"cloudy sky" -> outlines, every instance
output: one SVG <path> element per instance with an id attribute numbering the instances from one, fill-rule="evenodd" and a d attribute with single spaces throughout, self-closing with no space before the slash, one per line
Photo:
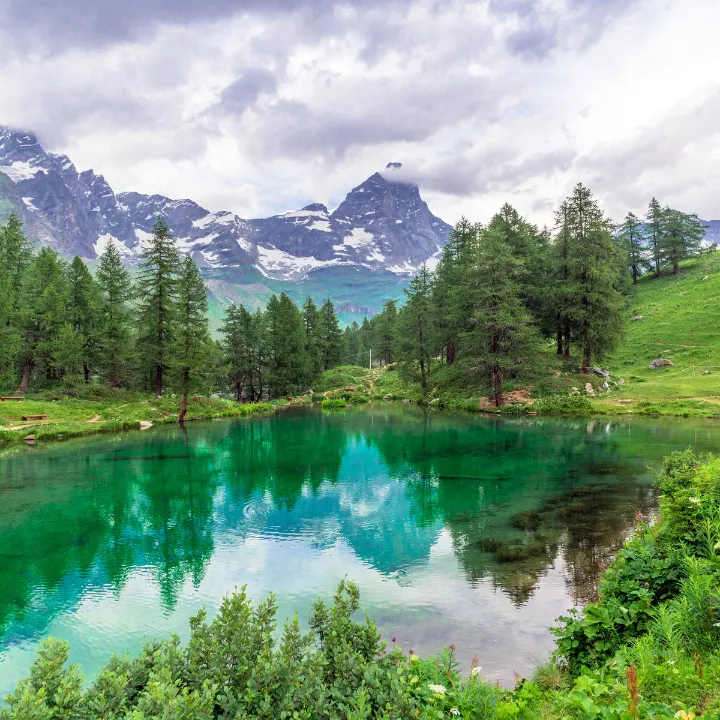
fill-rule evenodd
<path id="1" fill-rule="evenodd" d="M 401 161 L 436 213 L 452 223 L 462 215 L 484 221 L 504 200 L 513 203 L 535 223 L 550 221 L 553 208 L 578 180 L 590 185 L 613 217 L 644 208 L 651 195 L 708 219 L 720 217 L 720 42 L 719 0 L 124 0 L 0 0 L 0 123 L 35 130 L 46 148 L 69 154 L 78 167 L 103 173 L 116 191 L 135 190 L 191 198 L 211 210 L 229 209 L 246 218 L 271 214 L 318 201 L 334 207 L 349 189 L 389 161 Z"/>

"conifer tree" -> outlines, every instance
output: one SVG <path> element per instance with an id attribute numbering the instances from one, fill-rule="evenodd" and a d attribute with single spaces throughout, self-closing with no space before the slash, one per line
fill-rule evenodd
<path id="1" fill-rule="evenodd" d="M 383 306 L 382 312 L 373 318 L 375 322 L 373 347 L 378 360 L 385 365 L 393 363 L 395 359 L 395 352 L 397 328 L 397 303 L 394 301 L 387 301 Z"/>
<path id="2" fill-rule="evenodd" d="M 187 411 L 189 391 L 199 386 L 207 358 L 210 341 L 207 315 L 208 305 L 206 288 L 197 266 L 190 255 L 186 255 L 181 262 L 176 282 L 177 304 L 175 319 L 175 330 L 169 348 L 169 363 L 175 383 L 182 393 L 182 406 L 178 421 L 183 424 Z"/>
<path id="3" fill-rule="evenodd" d="M 614 244 L 609 222 L 603 215 L 590 190 L 579 183 L 568 200 L 567 221 L 570 238 L 569 267 L 569 284 L 567 294 L 567 312 L 577 329 L 577 336 L 583 351 L 583 372 L 588 375 L 593 357 L 602 355 L 614 347 L 622 334 L 622 298 L 619 291 L 621 259 Z"/>
<path id="4" fill-rule="evenodd" d="M 164 377 L 168 361 L 167 348 L 172 339 L 172 331 L 177 293 L 177 275 L 179 268 L 179 257 L 168 225 L 162 218 L 158 218 L 152 229 L 152 235 L 142 252 L 137 286 L 139 299 L 140 346 L 143 359 L 150 364 L 154 377 L 153 385 L 157 398 L 162 395 Z"/>
<path id="5" fill-rule="evenodd" d="M 307 355 L 305 349 L 305 332 L 302 316 L 296 305 L 284 292 L 279 297 L 273 296 L 269 301 L 266 312 L 267 317 L 268 357 L 269 363 L 268 382 L 276 397 L 307 389 L 304 384 L 307 380 Z"/>
<path id="6" fill-rule="evenodd" d="M 663 236 L 664 232 L 663 211 L 657 199 L 653 197 L 649 204 L 645 226 L 648 245 L 656 279 L 660 277 L 661 267 Z"/>
<path id="7" fill-rule="evenodd" d="M 101 304 L 99 286 L 80 257 L 75 256 L 69 266 L 68 271 L 69 298 L 68 309 L 68 320 L 71 325 L 81 340 L 82 353 L 82 368 L 85 384 L 89 383 L 91 370 L 96 367 L 99 357 Z"/>
<path id="8" fill-rule="evenodd" d="M 619 246 L 625 255 L 632 274 L 633 284 L 637 284 L 638 277 L 645 263 L 645 249 L 643 243 L 643 225 L 634 213 L 629 212 L 621 225 L 619 226 L 617 238 Z"/>
<path id="9" fill-rule="evenodd" d="M 327 299 L 320 308 L 318 322 L 318 341 L 321 357 L 322 369 L 327 370 L 335 366 L 341 361 L 344 349 L 343 342 L 343 335 L 340 329 L 334 306 L 330 299 Z"/>
<path id="10" fill-rule="evenodd" d="M 57 367 L 53 359 L 54 352 L 57 348 L 57 339 L 59 331 L 67 321 L 68 287 L 65 269 L 66 265 L 51 248 L 44 247 L 32 260 L 23 275 L 18 306 L 18 325 L 20 333 L 20 361 L 22 365 L 21 378 L 18 392 L 23 393 L 27 390 L 32 370 L 37 367 L 45 370 L 49 379 L 57 379 Z"/>
<path id="11" fill-rule="evenodd" d="M 224 338 L 222 346 L 229 380 L 234 391 L 237 402 L 241 402 L 244 396 L 248 394 L 254 400 L 253 376 L 258 372 L 257 363 L 257 319 L 243 305 L 237 306 L 233 304 L 225 312 L 225 318 L 221 330 Z"/>
<path id="12" fill-rule="evenodd" d="M 133 294 L 131 278 L 114 243 L 110 242 L 100 257 L 96 278 L 99 286 L 101 301 L 100 332 L 102 352 L 100 361 L 112 389 L 118 387 L 125 377 L 130 349 L 130 329 L 128 304 Z"/>
<path id="13" fill-rule="evenodd" d="M 321 374 L 323 367 L 323 362 L 319 332 L 320 314 L 318 309 L 312 298 L 308 296 L 305 300 L 302 307 L 302 311 L 306 342 L 305 347 L 307 358 L 308 375 L 307 382 L 310 383 Z"/>
<path id="14" fill-rule="evenodd" d="M 700 251 L 705 234 L 705 228 L 695 214 L 691 215 L 666 207 L 662 213 L 663 232 L 660 247 L 662 259 L 666 262 L 672 264 L 674 274 L 678 274 L 680 261 L 696 254 Z"/>
<path id="15" fill-rule="evenodd" d="M 344 355 L 344 364 L 351 365 L 357 364 L 360 351 L 360 326 L 354 319 L 353 322 L 345 328 L 343 333 Z"/>
<path id="16" fill-rule="evenodd" d="M 496 407 L 504 406 L 503 381 L 509 371 L 516 372 L 519 362 L 527 357 L 535 335 L 530 314 L 526 306 L 522 281 L 527 276 L 523 260 L 516 257 L 503 229 L 496 224 L 482 231 L 478 240 L 474 245 L 474 256 L 469 275 L 473 280 L 466 290 L 470 298 L 472 308 L 469 330 L 464 334 L 463 343 L 472 359 L 473 370 L 480 372 L 487 381 L 490 399 Z"/>
<path id="17" fill-rule="evenodd" d="M 428 379 L 430 372 L 431 349 L 430 340 L 431 302 L 431 275 L 424 263 L 417 274 L 410 282 L 408 288 L 404 290 L 406 301 L 398 315 L 398 324 L 400 329 L 397 355 L 409 375 L 419 378 L 424 393 L 426 392 Z"/>
<path id="18" fill-rule="evenodd" d="M 568 200 L 564 200 L 555 214 L 557 233 L 552 247 L 554 267 L 554 277 L 555 281 L 553 293 L 556 318 L 556 335 L 557 355 L 563 355 L 565 360 L 569 362 L 571 351 L 571 339 L 572 325 L 570 315 L 570 306 L 572 300 L 570 270 L 570 263 L 572 242 Z"/>

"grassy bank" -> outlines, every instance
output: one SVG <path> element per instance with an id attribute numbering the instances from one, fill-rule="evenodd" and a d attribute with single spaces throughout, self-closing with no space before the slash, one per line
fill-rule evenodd
<path id="1" fill-rule="evenodd" d="M 114 658 L 87 687 L 77 667 L 67 667 L 68 645 L 46 640 L 29 678 L 21 683 L 0 714 L 0 720 L 71 718 L 98 719 L 182 718 L 204 720 L 234 717 L 270 720 L 288 718 L 355 720 L 377 718 L 504 720 L 516 719 L 583 720 L 671 718 L 717 720 L 720 716 L 720 458 L 698 457 L 688 451 L 668 457 L 661 478 L 661 520 L 651 525 L 640 517 L 634 535 L 604 573 L 597 602 L 560 621 L 555 659 L 538 667 L 532 679 L 519 678 L 514 690 L 485 683 L 477 660 L 468 668 L 459 668 L 452 645 L 434 657 L 422 658 L 382 639 L 371 619 L 359 619 L 360 591 L 352 582 L 342 581 L 331 605 L 318 601 L 313 606 L 305 634 L 296 619 L 287 622 L 282 633 L 276 632 L 277 605 L 273 596 L 254 605 L 243 590 L 228 597 L 211 623 L 203 611 L 191 621 L 191 636 L 187 645 L 174 638 L 148 643 L 138 657 Z"/>
<path id="2" fill-rule="evenodd" d="M 76 396 L 70 396 L 59 390 L 26 395 L 23 401 L 0 401 L 0 442 L 6 443 L 20 441 L 30 436 L 37 441 L 60 439 L 128 429 L 139 429 L 149 423 L 153 425 L 176 422 L 180 411 L 181 397 L 171 394 L 158 398 L 141 393 L 122 390 L 113 391 L 97 386 L 89 386 L 78 391 Z M 190 400 L 186 420 L 191 421 L 246 416 L 259 413 L 272 412 L 287 401 L 275 401 L 271 403 L 240 404 L 228 399 L 196 397 Z M 22 421 L 22 416 L 46 415 L 43 420 Z"/>

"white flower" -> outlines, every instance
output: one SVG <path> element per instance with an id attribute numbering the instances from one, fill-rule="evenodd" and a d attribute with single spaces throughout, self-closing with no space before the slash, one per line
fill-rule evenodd
<path id="1" fill-rule="evenodd" d="M 458 708 L 451 708 L 450 710 L 450 714 L 454 716 L 459 716 L 460 714 L 460 710 L 459 712 Z"/>
<path id="2" fill-rule="evenodd" d="M 434 692 L 440 695 L 444 695 L 445 694 L 446 688 L 442 685 L 428 684 L 428 688 Z"/>
<path id="3" fill-rule="evenodd" d="M 693 498 L 689 498 L 689 502 L 694 504 L 698 504 L 700 503 L 700 499 L 696 497 L 691 497 Z"/>
<path id="4" fill-rule="evenodd" d="M 480 666 L 477 666 L 471 669 L 471 677 L 479 676 L 482 669 Z"/>

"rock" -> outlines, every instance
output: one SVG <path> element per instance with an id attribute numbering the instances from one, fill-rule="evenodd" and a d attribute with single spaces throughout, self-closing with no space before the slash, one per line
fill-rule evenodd
<path id="1" fill-rule="evenodd" d="M 649 364 L 648 369 L 657 369 L 661 367 L 673 366 L 673 362 L 668 359 L 660 358 L 654 360 Z"/>
<path id="2" fill-rule="evenodd" d="M 632 317 L 632 321 L 636 321 L 643 320 L 645 316 L 641 315 L 635 315 L 633 316 Z"/>
<path id="3" fill-rule="evenodd" d="M 705 276 L 702 278 L 703 280 L 704 281 L 709 279 L 709 276 Z"/>
<path id="4" fill-rule="evenodd" d="M 404 399 L 401 401 L 405 404 L 407 404 L 411 402 L 409 399 Z"/>
<path id="5" fill-rule="evenodd" d="M 30 444 L 34 444 L 36 441 L 36 436 L 32 435 L 28 435 L 23 438 L 26 443 Z"/>
<path id="6" fill-rule="evenodd" d="M 385 401 L 391 401 L 394 399 L 392 395 L 390 394 L 388 394 L 383 397 L 384 402 Z"/>
<path id="7" fill-rule="evenodd" d="M 621 378 L 617 381 L 617 385 L 624 385 L 624 381 L 625 382 L 623 378 Z"/>
<path id="8" fill-rule="evenodd" d="M 589 382 L 585 384 L 585 392 L 592 397 L 595 397 L 595 391 L 591 383 L 590 384 Z"/>
<path id="9" fill-rule="evenodd" d="M 152 427 L 152 423 L 148 421 L 144 421 L 140 420 L 139 423 L 140 430 L 146 430 Z"/>
<path id="10" fill-rule="evenodd" d="M 702 373 L 705 375 L 710 375 L 712 371 L 706 370 Z"/>
<path id="11" fill-rule="evenodd" d="M 610 390 L 610 386 L 607 380 L 602 384 L 601 389 L 603 391 L 608 391 Z"/>
<path id="12" fill-rule="evenodd" d="M 600 368 L 600 367 L 595 366 L 591 368 L 591 372 L 596 375 L 600 377 L 607 378 L 610 376 L 610 372 L 606 370 Z"/>
<path id="13" fill-rule="evenodd" d="M 683 296 L 687 294 L 687 292 L 685 291 L 682 292 L 678 295 Z"/>

